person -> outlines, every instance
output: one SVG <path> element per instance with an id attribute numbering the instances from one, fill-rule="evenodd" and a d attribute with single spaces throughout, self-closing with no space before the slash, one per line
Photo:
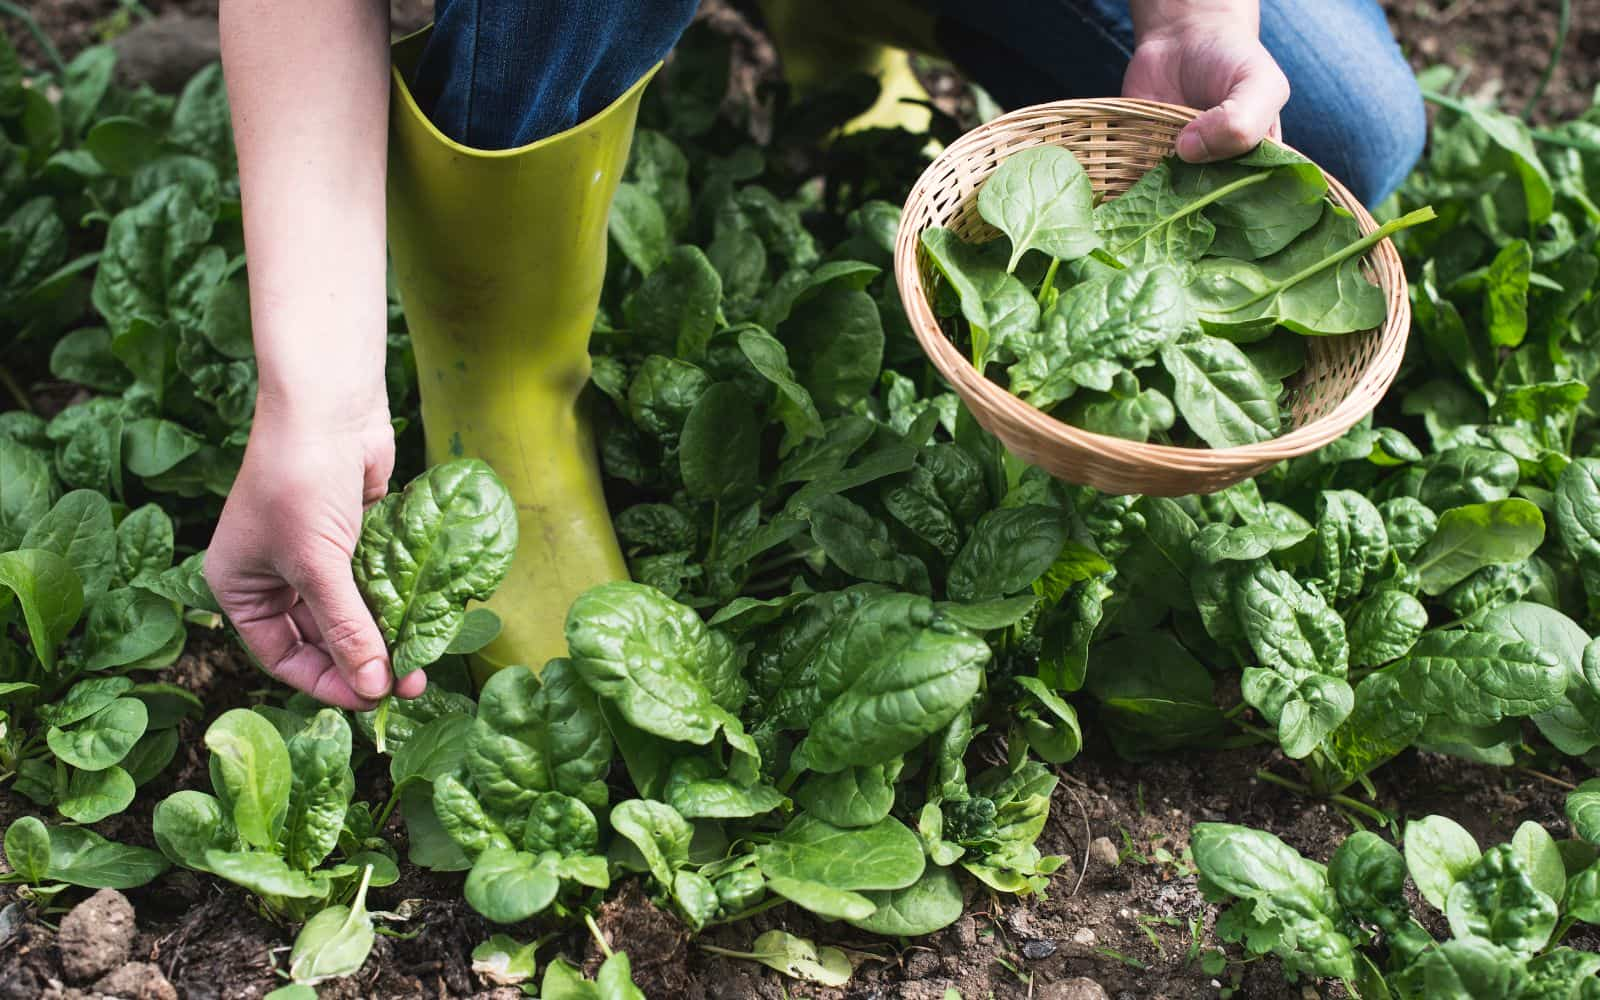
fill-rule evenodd
<path id="1" fill-rule="evenodd" d="M 414 698 L 426 682 L 420 671 L 394 682 L 382 636 L 354 584 L 350 564 L 364 508 L 384 496 L 395 456 L 385 389 L 386 235 L 391 242 L 418 357 L 430 458 L 462 453 L 462 428 L 476 428 L 465 453 L 484 455 L 509 482 L 523 514 L 536 518 L 546 466 L 504 469 L 490 454 L 498 446 L 509 465 L 539 460 L 494 444 L 493 407 L 447 431 L 429 393 L 460 407 L 497 396 L 492 377 L 440 352 L 483 335 L 538 344 L 548 324 L 583 358 L 551 379 L 581 384 L 604 256 L 606 210 L 626 156 L 639 84 L 665 56 L 693 16 L 696 0 L 438 0 L 432 33 L 412 45 L 396 78 L 393 146 L 387 0 L 221 0 L 222 55 L 238 150 L 259 388 L 251 437 L 206 559 L 206 578 L 243 641 L 271 675 L 330 704 L 363 709 L 388 693 Z M 1242 154 L 1264 137 L 1282 135 L 1372 204 L 1398 186 L 1422 151 L 1425 126 L 1421 94 L 1374 0 L 884 0 L 922 9 L 944 54 L 1006 106 L 1116 93 L 1204 108 L 1177 140 L 1177 155 L 1196 162 Z M 623 566 L 605 525 L 557 525 L 595 540 L 593 559 L 560 559 L 528 551 L 553 530 L 524 523 L 507 601 L 509 632 L 528 614 L 528 636 L 558 626 L 565 607 L 538 578 L 555 574 L 570 591 Z M 581 428 L 564 396 L 552 414 L 581 442 Z M 598 496 L 598 477 L 578 471 L 569 489 Z M 478 304 L 494 288 L 511 297 L 499 313 Z M 568 435 L 531 437 L 539 450 Z"/>

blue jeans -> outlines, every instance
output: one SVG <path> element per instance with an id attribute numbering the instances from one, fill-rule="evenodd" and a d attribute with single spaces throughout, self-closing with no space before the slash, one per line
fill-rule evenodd
<path id="1" fill-rule="evenodd" d="M 692 17 L 697 0 L 436 0 L 436 25 L 412 85 L 422 106 L 446 134 L 478 148 L 511 148 L 568 129 L 607 106 L 668 52 Z M 1335 174 L 1364 202 L 1374 205 L 1399 185 L 1420 156 L 1427 133 L 1423 105 L 1415 80 L 1391 34 L 1377 0 L 1262 0 L 1262 39 L 1289 78 L 1293 94 L 1282 116 L 1285 139 Z M 1117 94 L 1132 50 L 1132 28 L 1126 0 L 922 0 L 937 15 L 939 43 L 961 68 L 1007 107 L 1063 98 Z"/>

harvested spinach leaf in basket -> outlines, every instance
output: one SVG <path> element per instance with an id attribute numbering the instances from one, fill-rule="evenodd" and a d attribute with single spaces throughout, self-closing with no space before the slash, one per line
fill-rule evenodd
<path id="1" fill-rule="evenodd" d="M 1088 174 L 1070 151 L 1048 145 L 1013 155 L 986 180 L 978 195 L 978 213 L 1004 237 L 978 246 L 944 228 L 925 231 L 922 245 L 946 283 L 957 339 L 965 339 L 977 368 L 1003 367 L 1007 387 L 1023 400 L 1083 429 L 1137 441 L 1234 447 L 1271 439 L 1286 427 L 1286 384 L 1304 365 L 1298 337 L 1340 335 L 1375 329 L 1388 317 L 1385 292 L 1361 273 L 1362 256 L 1387 236 L 1435 217 L 1430 208 L 1419 209 L 1364 236 L 1353 214 L 1329 201 L 1327 179 L 1314 164 L 1285 147 L 1265 143 L 1245 156 L 1221 163 L 1191 164 L 1169 157 L 1122 194 L 1094 206 Z"/>

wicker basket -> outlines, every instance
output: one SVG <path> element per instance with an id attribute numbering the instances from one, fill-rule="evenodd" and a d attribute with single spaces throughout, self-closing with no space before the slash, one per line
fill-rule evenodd
<path id="1" fill-rule="evenodd" d="M 969 133 L 947 148 L 921 176 L 905 204 L 895 251 L 895 273 L 906 312 L 926 354 L 984 426 L 1016 456 L 1058 478 L 1111 493 L 1174 496 L 1218 491 L 1262 472 L 1277 462 L 1309 453 L 1337 439 L 1375 407 L 1395 377 L 1403 357 L 1410 324 L 1409 298 L 1403 267 L 1392 242 L 1384 240 L 1367 254 L 1364 271 L 1386 292 L 1388 313 L 1382 329 L 1334 337 L 1306 337 L 1306 366 L 1287 389 L 1291 429 L 1278 438 L 1246 446 L 1221 449 L 1185 448 L 1129 441 L 1074 428 L 1029 405 L 979 373 L 941 327 L 930 306 L 928 293 L 938 275 L 920 244 L 923 231 L 946 226 L 969 241 L 987 241 L 999 235 L 977 212 L 977 191 L 988 175 L 1013 153 L 1048 142 L 1071 150 L 1084 166 L 1098 194 L 1119 195 L 1173 150 L 1177 134 L 1198 112 L 1145 100 L 1099 99 L 1054 102 L 1011 112 Z M 1328 177 L 1331 200 L 1352 212 L 1365 234 L 1378 228 L 1369 213 L 1341 184 Z"/>

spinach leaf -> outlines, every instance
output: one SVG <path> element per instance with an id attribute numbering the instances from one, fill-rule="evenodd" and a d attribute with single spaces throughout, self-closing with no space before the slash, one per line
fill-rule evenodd
<path id="1" fill-rule="evenodd" d="M 1009 370 L 1012 391 L 1037 407 L 1046 409 L 1067 398 L 1080 386 L 1106 391 L 1112 387 L 1107 371 L 1114 375 L 1126 363 L 1138 361 L 1167 348 L 1197 326 L 1178 271 L 1166 265 L 1125 269 L 1107 278 L 1086 280 L 1064 291 L 1044 317 L 1040 330 L 1009 341 L 1018 360 Z"/>
<path id="2" fill-rule="evenodd" d="M 1441 515 L 1434 535 L 1415 556 L 1415 568 L 1424 593 L 1438 595 L 1485 565 L 1517 563 L 1533 554 L 1544 539 L 1544 517 L 1535 505 L 1518 497 L 1454 508 Z"/>
<path id="3" fill-rule="evenodd" d="M 891 594 L 866 599 L 842 627 L 835 628 L 817 654 L 817 682 L 821 703 L 796 754 L 808 769 L 825 773 L 883 764 L 903 754 L 946 725 L 976 694 L 984 666 L 992 656 L 988 645 L 972 633 L 937 618 L 929 601 L 907 595 Z"/>
<path id="4" fill-rule="evenodd" d="M 386 497 L 366 511 L 353 565 L 357 584 L 374 613 L 389 648 L 397 677 L 435 662 L 446 651 L 463 623 L 468 600 L 486 600 L 507 574 L 517 543 L 516 509 L 508 492 L 485 462 L 468 459 L 435 466 L 400 492 Z"/>
<path id="5" fill-rule="evenodd" d="M 1217 337 L 1202 336 L 1166 347 L 1161 352 L 1162 361 L 1173 376 L 1175 384 L 1174 401 L 1181 416 L 1198 437 L 1214 448 L 1235 447 L 1270 439 L 1278 433 L 1280 418 L 1275 389 L 1269 385 L 1237 346 Z"/>
<path id="6" fill-rule="evenodd" d="M 629 582 L 602 584 L 579 596 L 568 612 L 566 633 L 576 671 L 596 694 L 614 704 L 628 723 L 666 739 L 705 745 L 722 729 L 733 746 L 753 755 L 754 749 L 737 717 L 730 713 L 743 702 L 745 687 L 732 644 L 719 632 L 708 628 L 694 612 L 661 596 L 656 590 Z"/>
<path id="7" fill-rule="evenodd" d="M 1072 152 L 1053 145 L 1041 145 L 1009 156 L 985 181 L 978 193 L 978 210 L 985 220 L 1009 236 L 1013 249 L 1006 270 L 1014 273 L 1024 254 L 1032 248 L 1057 258 L 1071 260 L 1084 256 L 1101 245 L 1093 223 L 1094 194 L 1088 175 Z"/>
<path id="8" fill-rule="evenodd" d="M 921 845 L 912 831 L 891 817 L 869 827 L 851 830 L 841 829 L 804 813 L 789 823 L 777 837 L 757 849 L 758 863 L 766 877 L 816 883 L 847 892 L 902 889 L 913 884 L 922 876 L 925 866 Z"/>
<path id="9" fill-rule="evenodd" d="M 1320 169 L 1297 153 L 1275 143 L 1263 142 L 1248 154 L 1225 162 L 1192 164 L 1170 157 L 1164 164 L 1170 171 L 1175 196 L 1190 206 L 1201 207 L 1215 228 L 1215 238 L 1208 249 L 1220 256 L 1251 260 L 1277 253 L 1320 221 L 1328 185 Z"/>
<path id="10" fill-rule="evenodd" d="M 1431 220 L 1434 213 L 1425 209 L 1392 221 L 1363 237 L 1351 214 L 1331 204 L 1324 209 L 1321 221 L 1307 234 L 1259 263 L 1227 257 L 1206 258 L 1197 265 L 1197 276 L 1189 291 L 1204 326 L 1222 336 L 1247 336 L 1276 324 L 1305 335 L 1330 335 L 1371 329 L 1382 324 L 1387 311 L 1382 290 L 1370 283 L 1361 271 L 1361 255 L 1380 241 L 1405 228 Z"/>
<path id="11" fill-rule="evenodd" d="M 1040 305 L 1021 280 L 1007 270 L 1005 251 L 997 246 L 979 247 L 966 243 L 948 229 L 930 228 L 922 234 L 922 243 L 933 262 L 958 295 L 962 311 L 972 330 L 974 365 L 982 370 L 992 357 L 1011 357 L 1015 343 L 1037 327 L 1040 316 Z"/>

